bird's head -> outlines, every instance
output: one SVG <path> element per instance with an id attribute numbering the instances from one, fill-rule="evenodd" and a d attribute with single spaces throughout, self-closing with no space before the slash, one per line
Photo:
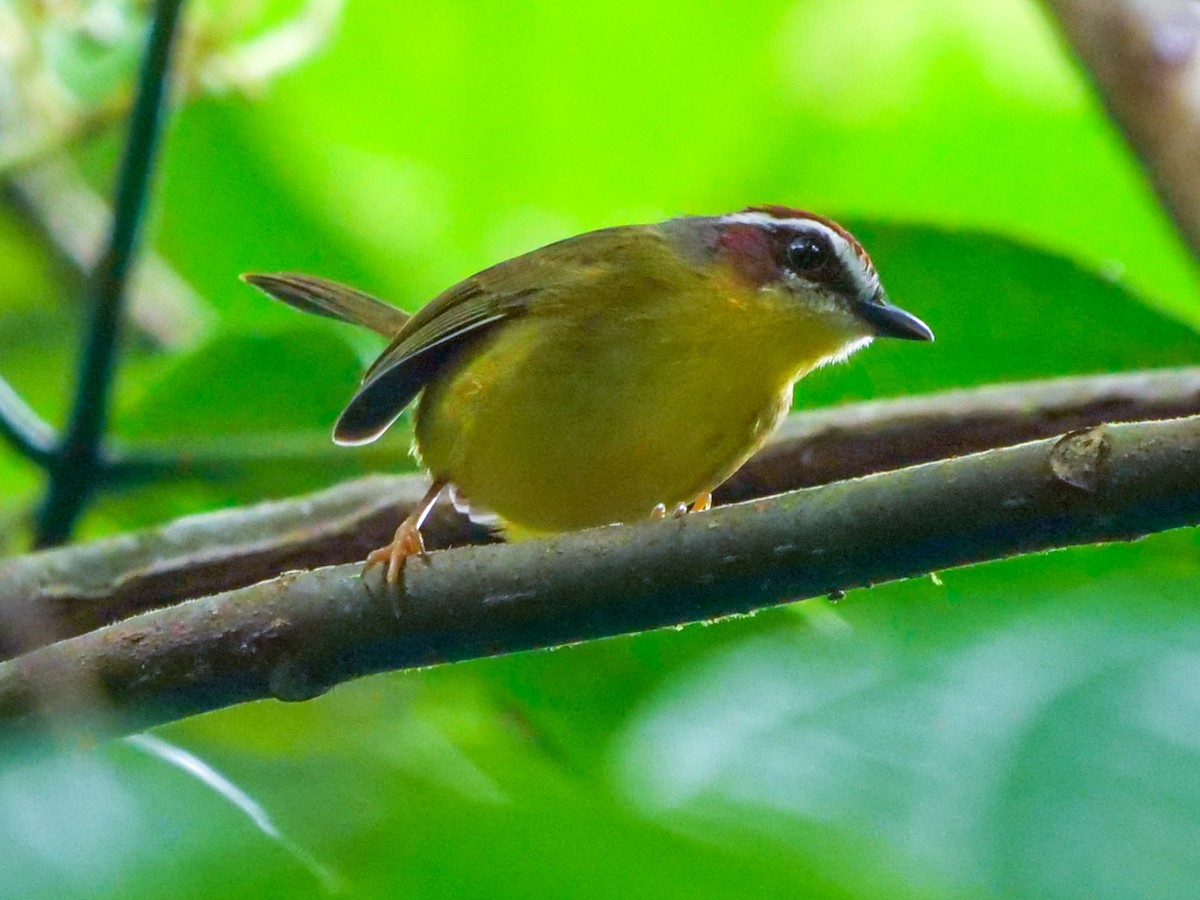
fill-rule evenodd
<path id="1" fill-rule="evenodd" d="M 759 206 L 705 220 L 703 253 L 729 268 L 740 279 L 759 288 L 793 295 L 812 312 L 841 319 L 846 333 L 858 335 L 863 343 L 874 336 L 933 341 L 933 332 L 917 317 L 889 303 L 872 261 L 860 243 L 839 224 L 816 214 L 780 206 Z"/>

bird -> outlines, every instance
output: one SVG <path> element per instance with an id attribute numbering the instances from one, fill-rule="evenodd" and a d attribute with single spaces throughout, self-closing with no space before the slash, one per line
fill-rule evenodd
<path id="1" fill-rule="evenodd" d="M 934 333 L 919 318 L 890 303 L 867 251 L 845 228 L 825 216 L 784 206 L 763 204 L 727 214 L 682 216 L 655 223 L 609 227 L 573 236 L 493 265 L 448 288 L 412 315 L 355 288 L 317 277 L 289 272 L 244 274 L 243 280 L 295 308 L 366 327 L 390 340 L 336 421 L 332 438 L 340 445 L 361 445 L 378 439 L 415 400 L 413 452 L 432 477 L 430 489 L 397 529 L 393 541 L 369 554 L 366 565 L 385 564 L 387 582 L 396 585 L 410 556 L 426 557 L 421 525 L 445 488 L 526 533 L 558 532 L 709 508 L 712 492 L 760 447 L 791 407 L 794 383 L 818 367 L 844 360 L 878 336 L 932 342 Z"/>

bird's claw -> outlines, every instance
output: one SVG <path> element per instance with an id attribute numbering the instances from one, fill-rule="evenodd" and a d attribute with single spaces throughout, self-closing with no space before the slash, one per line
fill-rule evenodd
<path id="1" fill-rule="evenodd" d="M 428 562 L 428 555 L 418 525 L 410 519 L 406 519 L 397 530 L 392 542 L 371 552 L 367 557 L 364 567 L 364 572 L 377 564 L 386 563 L 386 581 L 393 586 L 398 583 L 406 560 L 411 556 L 419 556 Z"/>

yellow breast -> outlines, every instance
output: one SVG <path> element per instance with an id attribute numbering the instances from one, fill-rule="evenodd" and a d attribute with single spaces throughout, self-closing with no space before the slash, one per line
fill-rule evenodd
<path id="1" fill-rule="evenodd" d="M 556 531 L 645 518 L 658 503 L 688 502 L 729 477 L 764 440 L 790 406 L 792 382 L 857 337 L 795 301 L 785 290 L 755 290 L 724 275 L 671 261 L 680 270 L 664 272 L 658 260 L 649 279 L 646 271 L 599 272 L 566 294 L 550 293 L 524 316 L 507 323 L 469 348 L 423 391 L 416 417 L 416 440 L 422 460 L 434 475 L 449 477 L 470 500 L 529 530 Z"/>

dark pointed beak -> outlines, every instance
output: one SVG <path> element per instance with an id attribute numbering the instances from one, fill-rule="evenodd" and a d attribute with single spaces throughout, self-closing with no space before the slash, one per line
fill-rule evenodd
<path id="1" fill-rule="evenodd" d="M 915 316 L 896 306 L 889 304 L 881 293 L 858 304 L 855 311 L 857 315 L 873 327 L 877 336 L 913 340 L 934 341 L 933 332 L 925 323 Z"/>

